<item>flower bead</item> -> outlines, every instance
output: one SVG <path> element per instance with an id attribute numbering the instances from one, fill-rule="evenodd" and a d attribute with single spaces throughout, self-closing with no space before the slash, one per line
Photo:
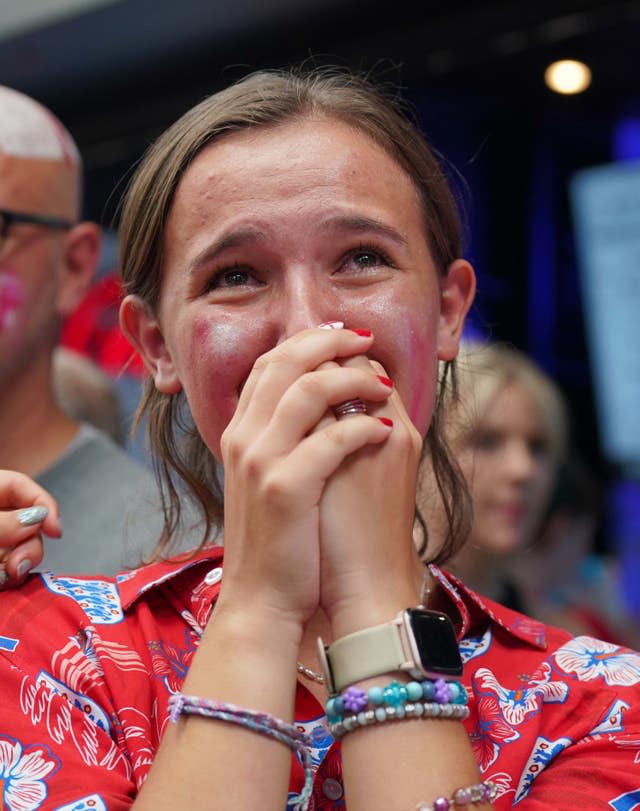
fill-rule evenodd
<path id="1" fill-rule="evenodd" d="M 345 709 L 355 713 L 365 709 L 367 707 L 368 701 L 366 693 L 358 688 L 353 687 L 349 687 L 342 695 L 343 702 Z"/>
<path id="2" fill-rule="evenodd" d="M 451 697 L 449 687 L 447 683 L 442 679 L 437 679 L 434 683 L 434 697 L 435 701 L 441 704 L 449 703 Z"/>
<path id="3" fill-rule="evenodd" d="M 406 702 L 408 698 L 406 686 L 396 681 L 391 681 L 383 690 L 384 702 L 391 707 L 396 707 Z"/>

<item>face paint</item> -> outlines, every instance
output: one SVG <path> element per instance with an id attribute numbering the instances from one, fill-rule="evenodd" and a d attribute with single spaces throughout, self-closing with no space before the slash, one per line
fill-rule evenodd
<path id="1" fill-rule="evenodd" d="M 12 274 L 0 272 L 0 332 L 8 331 L 13 327 L 17 319 L 17 313 L 22 302 L 23 296 L 22 285 L 19 279 Z"/>
<path id="2" fill-rule="evenodd" d="M 0 86 L 0 151 L 11 156 L 29 159 L 39 159 L 59 161 L 69 166 L 78 166 L 80 162 L 79 153 L 70 135 L 60 122 L 45 108 L 30 98 L 12 89 Z"/>

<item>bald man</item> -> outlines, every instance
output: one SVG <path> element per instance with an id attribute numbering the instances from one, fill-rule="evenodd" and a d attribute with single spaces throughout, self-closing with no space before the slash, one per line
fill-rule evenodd
<path id="1" fill-rule="evenodd" d="M 134 506 L 137 515 L 152 489 L 150 474 L 103 434 L 70 418 L 56 402 L 52 381 L 52 358 L 64 317 L 76 308 L 94 275 L 100 252 L 100 232 L 97 224 L 80 221 L 82 168 L 78 149 L 66 129 L 47 109 L 21 93 L 0 85 L 0 468 L 9 468 L 31 475 L 58 500 L 64 538 L 46 543 L 44 568 L 67 572 L 112 573 L 128 562 L 138 563 L 140 550 L 148 552 L 156 539 L 161 521 L 150 512 L 146 521 L 139 516 L 131 531 L 134 536 L 123 542 L 127 511 Z M 24 558 L 18 573 L 0 565 L 0 586 L 25 574 L 33 561 Z"/>

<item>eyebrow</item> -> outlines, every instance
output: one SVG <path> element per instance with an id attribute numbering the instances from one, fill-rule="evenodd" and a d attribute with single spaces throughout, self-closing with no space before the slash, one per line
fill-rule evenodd
<path id="1" fill-rule="evenodd" d="M 265 237 L 265 233 L 259 229 L 251 227 L 244 227 L 232 231 L 222 236 L 213 243 L 209 245 L 200 252 L 189 263 L 188 270 L 191 274 L 204 264 L 211 261 L 218 255 L 226 250 L 238 247 L 250 243 L 254 243 L 259 241 Z"/>
<path id="2" fill-rule="evenodd" d="M 404 235 L 394 228 L 374 218 L 356 215 L 337 215 L 326 219 L 321 224 L 320 229 L 326 231 L 372 232 L 391 241 L 404 248 L 408 247 L 408 242 Z M 239 228 L 223 235 L 196 255 L 189 264 L 188 269 L 190 273 L 197 271 L 199 267 L 211 261 L 217 256 L 226 250 L 258 242 L 266 238 L 266 233 L 258 228 L 248 226 Z"/>
<path id="3" fill-rule="evenodd" d="M 367 217 L 358 215 L 337 215 L 324 221 L 321 226 L 323 230 L 342 230 L 358 232 L 373 232 L 394 242 L 401 247 L 407 247 L 408 243 L 407 239 L 401 232 L 377 219 Z"/>

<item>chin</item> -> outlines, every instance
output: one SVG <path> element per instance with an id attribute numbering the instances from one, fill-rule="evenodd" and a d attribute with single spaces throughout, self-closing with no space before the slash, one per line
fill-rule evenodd
<path id="1" fill-rule="evenodd" d="M 522 537 L 520 533 L 515 533 L 511 531 L 505 531 L 495 530 L 485 535 L 481 543 L 482 548 L 493 555 L 505 556 L 513 554 L 519 551 L 522 547 Z"/>

